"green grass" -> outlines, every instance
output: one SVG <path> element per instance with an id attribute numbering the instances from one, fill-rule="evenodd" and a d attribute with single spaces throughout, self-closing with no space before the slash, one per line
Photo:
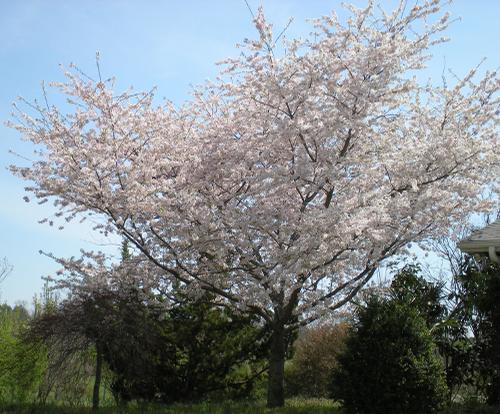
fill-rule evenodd
<path id="1" fill-rule="evenodd" d="M 272 414 L 341 414 L 341 409 L 335 404 L 327 400 L 313 400 L 292 399 L 287 401 L 285 407 L 271 410 L 266 408 L 264 402 L 233 402 L 213 403 L 161 405 L 157 404 L 132 404 L 127 407 L 104 407 L 94 412 L 88 407 L 72 407 L 53 405 L 46 405 L 40 406 L 27 404 L 23 405 L 0 405 L 0 414 L 127 414 Z M 488 407 L 481 404 L 468 404 L 461 406 L 452 406 L 442 414 L 500 414 L 500 408 Z"/>
<path id="2" fill-rule="evenodd" d="M 162 405 L 150 404 L 134 404 L 127 407 L 103 407 L 97 411 L 93 411 L 87 407 L 69 407 L 50 405 L 41 406 L 31 405 L 15 405 L 0 407 L 0 413 L 25 414 L 89 414 L 93 413 L 100 414 L 214 414 L 327 414 L 340 414 L 340 409 L 333 402 L 326 400 L 305 400 L 293 399 L 287 401 L 285 407 L 272 410 L 265 408 L 265 403 L 253 402 L 202 403 L 193 405 L 185 404 Z"/>

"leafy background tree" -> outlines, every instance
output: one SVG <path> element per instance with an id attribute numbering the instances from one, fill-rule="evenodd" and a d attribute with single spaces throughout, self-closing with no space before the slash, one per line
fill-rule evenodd
<path id="1" fill-rule="evenodd" d="M 489 404 L 494 405 L 500 404 L 500 359 L 498 349 L 500 338 L 500 306 L 498 298 L 500 297 L 500 269 L 498 264 L 485 260 L 478 260 L 468 257 L 464 265 L 463 272 L 455 278 L 456 283 L 455 298 L 459 298 L 456 310 L 456 318 L 462 328 L 460 334 L 466 344 L 463 361 L 467 369 L 467 383 L 474 386 L 481 394 L 485 395 Z"/>
<path id="2" fill-rule="evenodd" d="M 32 400 L 36 397 L 38 390 L 43 378 L 43 374 L 46 367 L 46 349 L 42 346 L 34 347 L 22 340 L 22 334 L 30 318 L 29 314 L 25 307 L 21 305 L 16 305 L 13 308 L 5 304 L 0 306 L 0 403 L 21 403 Z"/>

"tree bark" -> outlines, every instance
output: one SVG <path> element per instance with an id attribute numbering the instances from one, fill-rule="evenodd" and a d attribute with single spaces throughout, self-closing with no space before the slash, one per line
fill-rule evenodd
<path id="1" fill-rule="evenodd" d="M 99 409 L 99 398 L 100 388 L 102 373 L 102 353 L 99 345 L 96 343 L 96 359 L 95 380 L 93 389 L 92 406 L 93 411 Z"/>
<path id="2" fill-rule="evenodd" d="M 285 333 L 285 329 L 283 323 L 276 323 L 273 328 L 273 332 L 271 337 L 269 361 L 268 382 L 267 407 L 270 408 L 280 407 L 284 406 L 284 368 L 286 348 Z"/>

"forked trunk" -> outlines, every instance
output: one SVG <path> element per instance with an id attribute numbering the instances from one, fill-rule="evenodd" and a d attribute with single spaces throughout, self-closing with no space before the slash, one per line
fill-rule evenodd
<path id="1" fill-rule="evenodd" d="M 283 324 L 279 324 L 275 325 L 273 331 L 271 339 L 269 360 L 268 383 L 267 406 L 268 408 L 281 407 L 284 405 L 284 368 L 286 348 L 285 331 Z"/>

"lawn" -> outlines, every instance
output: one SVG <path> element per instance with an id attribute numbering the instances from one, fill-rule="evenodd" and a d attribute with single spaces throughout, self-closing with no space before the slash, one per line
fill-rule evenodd
<path id="1" fill-rule="evenodd" d="M 278 414 L 335 414 L 340 413 L 340 409 L 333 402 L 326 400 L 305 400 L 288 400 L 284 408 L 270 410 L 266 408 L 264 403 L 248 402 L 202 403 L 193 405 L 185 404 L 162 405 L 146 404 L 134 404 L 127 407 L 103 407 L 97 411 L 93 411 L 87 407 L 69 407 L 50 405 L 41 406 L 31 405 L 15 405 L 0 407 L 0 413 L 27 414 L 130 414 L 250 414 L 263 414 L 267 413 Z"/>
<path id="2" fill-rule="evenodd" d="M 233 402 L 165 405 L 155 404 L 132 404 L 126 407 L 104 407 L 95 412 L 88 407 L 72 407 L 53 405 L 44 405 L 40 406 L 31 404 L 21 405 L 0 405 L 0 414 L 117 414 L 341 414 L 342 410 L 338 406 L 329 400 L 315 399 L 304 400 L 300 399 L 287 400 L 285 408 L 275 409 L 267 409 L 264 402 Z M 463 406 L 451 406 L 441 414 L 499 414 L 500 410 L 498 407 L 487 407 L 481 404 L 467 404 Z"/>

